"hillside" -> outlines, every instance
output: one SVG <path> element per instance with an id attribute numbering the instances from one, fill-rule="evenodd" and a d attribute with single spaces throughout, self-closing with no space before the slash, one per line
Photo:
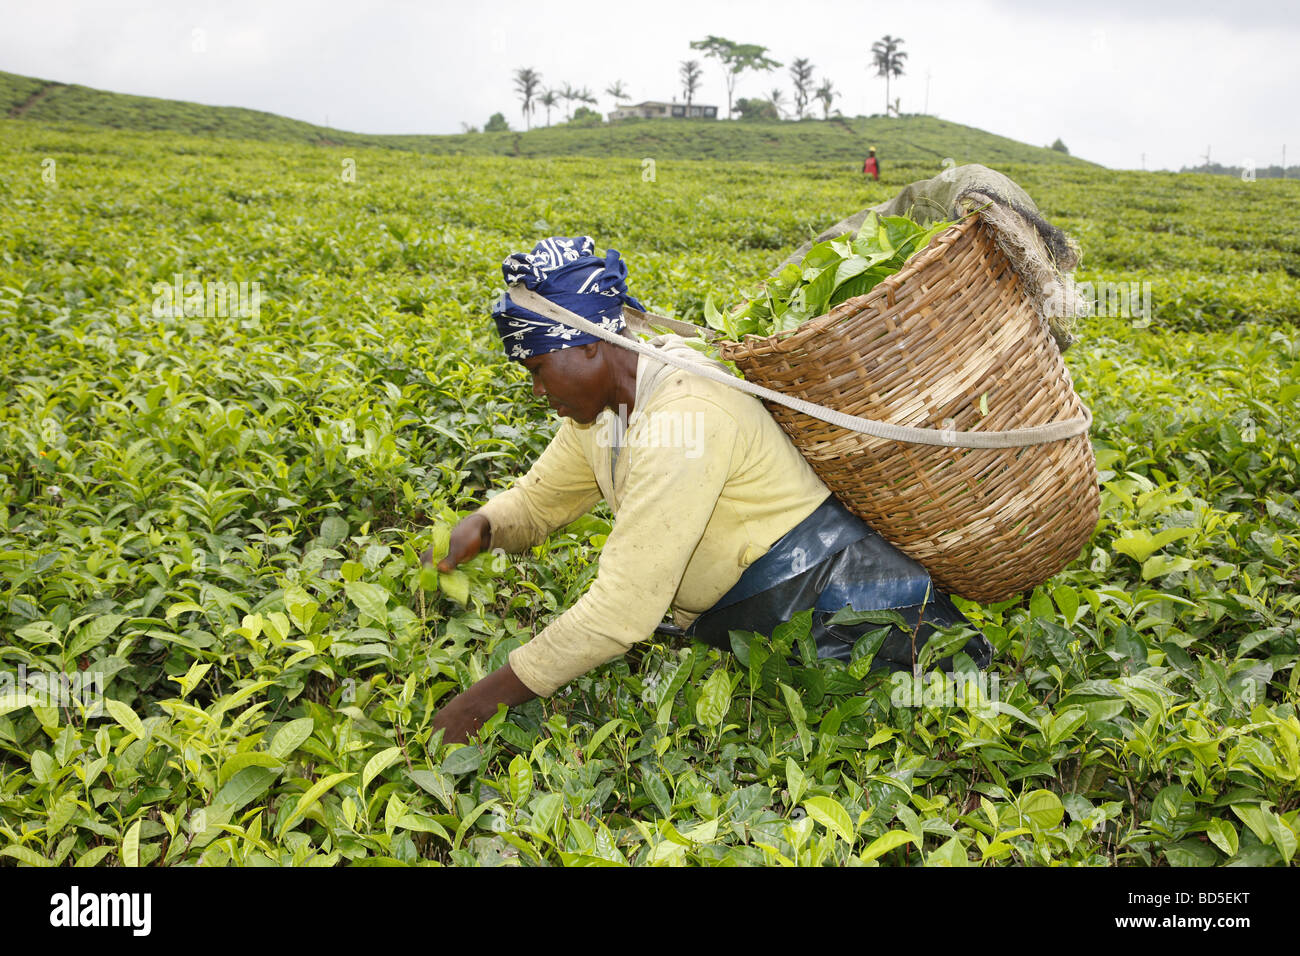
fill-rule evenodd
<path id="1" fill-rule="evenodd" d="M 116 93 L 0 72 L 0 116 L 58 126 L 81 125 L 140 131 L 168 131 L 187 135 L 336 146 L 370 146 L 449 155 L 561 156 L 571 155 L 794 162 L 811 160 L 860 163 L 869 146 L 876 146 L 884 163 L 913 162 L 934 163 L 950 156 L 958 163 L 977 161 L 990 164 L 1023 163 L 1094 166 L 1084 160 L 929 116 L 790 121 L 773 123 L 726 121 L 644 120 L 592 127 L 559 125 L 525 132 L 479 133 L 444 135 L 388 135 L 356 133 L 327 128 L 265 112 Z"/>

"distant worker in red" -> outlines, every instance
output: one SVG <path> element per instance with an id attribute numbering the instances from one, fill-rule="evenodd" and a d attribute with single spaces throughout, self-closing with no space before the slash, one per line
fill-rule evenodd
<path id="1" fill-rule="evenodd" d="M 868 156 L 864 162 L 862 171 L 864 176 L 869 175 L 875 180 L 879 180 L 880 165 L 876 155 L 876 151 L 875 147 L 871 147 Z"/>

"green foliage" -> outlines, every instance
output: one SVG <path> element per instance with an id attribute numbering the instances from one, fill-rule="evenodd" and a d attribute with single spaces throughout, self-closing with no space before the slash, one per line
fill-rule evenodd
<path id="1" fill-rule="evenodd" d="M 761 121 L 770 122 L 778 122 L 780 118 L 776 107 L 770 100 L 758 98 L 741 98 L 735 104 L 735 109 L 742 121 L 755 122 Z"/>
<path id="2" fill-rule="evenodd" d="M 740 74 L 747 71 L 769 71 L 779 67 L 783 64 L 766 56 L 767 48 L 756 44 L 741 44 L 726 38 L 710 35 L 703 40 L 690 43 L 692 49 L 704 51 L 705 56 L 718 60 L 724 69 L 724 78 L 728 94 L 728 111 L 730 116 L 736 82 Z"/>
<path id="3" fill-rule="evenodd" d="M 572 119 L 568 121 L 568 126 L 579 127 L 590 127 L 602 125 L 604 121 L 603 118 L 599 112 L 587 106 L 579 106 L 574 112 Z"/>
<path id="4" fill-rule="evenodd" d="M 487 133 L 502 132 L 509 132 L 510 128 L 502 113 L 498 112 L 493 114 L 484 125 L 483 132 Z"/>
<path id="5" fill-rule="evenodd" d="M 932 239 L 952 226 L 952 221 L 939 221 L 926 228 L 905 217 L 880 217 L 871 212 L 853 238 L 844 237 L 815 244 L 798 264 L 790 263 L 769 279 L 750 302 L 722 314 L 707 300 L 706 317 L 709 324 L 735 342 L 748 334 L 764 336 L 790 331 L 812 318 L 826 314 L 832 307 L 851 298 L 866 294 L 884 279 L 898 272 L 910 258 L 925 249 Z"/>
<path id="6" fill-rule="evenodd" d="M 7 120 L 0 143 L 0 447 L 0 863 L 19 865 L 741 865 L 1284 865 L 1297 858 L 1300 670 L 1300 452 L 1293 428 L 1300 398 L 1300 251 L 1284 212 L 1300 198 L 1300 185 L 1098 171 L 1081 164 L 1001 166 L 1083 245 L 1090 280 L 1154 280 L 1155 321 L 1147 328 L 1113 316 L 1085 320 L 1066 364 L 1092 412 L 1103 499 L 1100 527 L 1074 564 L 1021 600 L 964 608 L 997 649 L 985 683 L 898 680 L 873 669 L 870 633 L 846 665 L 809 656 L 805 615 L 769 636 L 733 634 L 734 653 L 651 640 L 544 699 L 498 714 L 470 746 L 445 746 L 430 725 L 440 703 L 492 670 L 586 590 L 611 521 L 598 509 L 522 556 L 483 554 L 450 576 L 420 566 L 420 551 L 444 552 L 451 525 L 540 454 L 555 425 L 504 356 L 487 317 L 503 257 L 547 234 L 590 235 L 628 257 L 631 289 L 653 311 L 700 320 L 707 295 L 734 302 L 805 238 L 894 191 L 832 161 L 781 168 L 777 203 L 772 165 L 661 160 L 650 184 L 638 160 L 436 157 L 357 147 L 351 182 L 331 150 L 55 127 Z M 261 283 L 261 310 L 249 316 L 155 312 L 156 287 L 177 275 Z M 98 674 L 104 699 L 50 701 L 40 674 Z M 937 160 L 897 169 L 908 180 L 939 172 Z M 41 179 L 44 158 L 57 160 L 56 182 Z"/>

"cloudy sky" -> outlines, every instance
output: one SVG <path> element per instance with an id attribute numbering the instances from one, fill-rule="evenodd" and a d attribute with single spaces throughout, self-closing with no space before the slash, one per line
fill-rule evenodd
<path id="1" fill-rule="evenodd" d="M 1276 0 L 1234 4 L 1204 0 L 1099 0 L 1059 5 L 1039 0 L 927 0 L 873 4 L 825 0 L 633 0 L 629 2 L 365 2 L 361 0 L 176 2 L 48 1 L 8 5 L 0 38 L 0 70 L 130 93 L 254 108 L 345 129 L 378 133 L 448 133 L 502 110 L 512 126 L 523 127 L 511 76 L 520 66 L 540 70 L 544 85 L 588 87 L 597 94 L 621 79 L 634 101 L 680 96 L 678 65 L 687 58 L 702 58 L 705 82 L 696 102 L 727 103 L 720 68 L 688 45 L 710 34 L 769 47 L 769 56 L 785 64 L 804 56 L 843 94 L 836 104 L 847 116 L 883 111 L 885 83 L 869 70 L 871 44 L 885 34 L 903 38 L 908 73 L 892 85 L 904 112 L 924 112 L 1040 146 L 1060 137 L 1075 155 L 1116 168 L 1177 168 L 1198 163 L 1208 149 L 1214 162 L 1279 164 L 1284 143 L 1289 146 L 1288 165 L 1300 160 L 1300 2 Z M 764 95 L 775 86 L 792 88 L 784 69 L 740 76 L 737 96 Z M 613 108 L 611 97 L 600 95 L 601 112 Z"/>

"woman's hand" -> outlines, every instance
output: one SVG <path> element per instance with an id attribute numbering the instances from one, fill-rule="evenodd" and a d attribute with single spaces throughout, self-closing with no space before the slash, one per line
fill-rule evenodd
<path id="1" fill-rule="evenodd" d="M 491 539 L 491 527 L 486 517 L 476 513 L 460 520 L 450 534 L 448 553 L 437 565 L 438 570 L 445 573 L 453 571 L 457 566 L 489 548 Z M 420 556 L 421 563 L 427 565 L 433 562 L 432 549 L 428 548 Z"/>
<path id="2" fill-rule="evenodd" d="M 517 676 L 507 663 L 455 697 L 433 716 L 432 731 L 444 729 L 443 743 L 463 743 L 496 713 L 500 702 L 512 707 L 537 697 Z"/>

